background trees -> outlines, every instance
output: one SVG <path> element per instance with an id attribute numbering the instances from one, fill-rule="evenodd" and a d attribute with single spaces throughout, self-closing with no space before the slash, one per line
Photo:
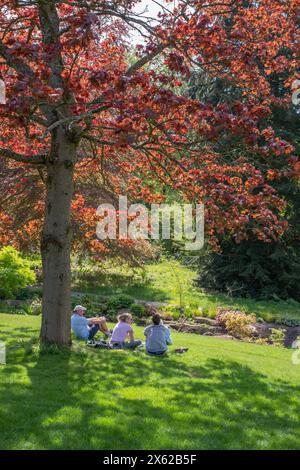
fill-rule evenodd
<path id="1" fill-rule="evenodd" d="M 298 178 L 288 172 L 290 161 L 280 155 L 267 161 L 258 154 L 249 157 L 266 177 L 276 192 L 285 202 L 284 217 L 288 224 L 287 229 L 282 237 L 264 242 L 250 233 L 246 239 L 241 240 L 234 234 L 223 233 L 219 234 L 220 250 L 216 252 L 208 248 L 199 258 L 199 285 L 224 292 L 234 296 L 270 299 L 280 298 L 284 299 L 291 298 L 299 300 L 299 290 L 297 286 L 300 273 L 300 191 Z M 270 115 L 262 119 L 261 126 L 268 124 L 278 135 L 293 144 L 295 155 L 299 155 L 300 130 L 300 120 L 299 111 L 292 101 L 284 84 L 290 80 L 290 73 L 287 69 L 280 72 L 275 71 L 265 76 L 276 99 L 270 107 Z M 215 104 L 225 103 L 230 105 L 237 99 L 243 100 L 242 89 L 225 80 L 219 79 L 213 80 L 203 72 L 193 74 L 189 84 L 189 91 L 192 96 L 201 98 L 203 101 Z M 232 158 L 232 153 L 237 151 L 237 143 L 219 140 L 217 144 L 219 153 L 223 154 L 223 159 L 230 162 Z M 289 48 L 285 48 L 281 52 L 286 59 L 291 60 L 291 52 Z"/>

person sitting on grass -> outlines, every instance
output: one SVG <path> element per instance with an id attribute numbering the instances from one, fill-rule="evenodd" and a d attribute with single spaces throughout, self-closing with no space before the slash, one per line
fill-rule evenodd
<path id="1" fill-rule="evenodd" d="M 75 335 L 79 339 L 86 340 L 90 340 L 94 338 L 98 331 L 103 332 L 106 336 L 110 336 L 110 331 L 107 326 L 105 317 L 101 317 L 85 318 L 86 308 L 78 304 L 74 309 L 73 313 L 71 317 L 71 327 Z"/>
<path id="2" fill-rule="evenodd" d="M 118 316 L 118 324 L 114 327 L 110 343 L 113 348 L 118 349 L 134 349 L 142 345 L 142 340 L 135 340 L 133 330 L 131 325 L 133 320 L 131 314 L 127 313 L 123 313 Z M 125 340 L 129 339 L 129 341 Z"/>
<path id="3" fill-rule="evenodd" d="M 146 350 L 148 354 L 153 355 L 163 355 L 167 353 L 168 349 L 168 345 L 172 345 L 172 340 L 169 328 L 164 325 L 162 321 L 161 317 L 158 313 L 154 313 L 152 317 L 152 324 L 145 328 L 144 333 L 146 337 Z"/>

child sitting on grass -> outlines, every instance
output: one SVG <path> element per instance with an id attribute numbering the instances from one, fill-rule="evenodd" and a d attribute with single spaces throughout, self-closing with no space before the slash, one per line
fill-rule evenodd
<path id="1" fill-rule="evenodd" d="M 142 340 L 135 340 L 133 330 L 131 325 L 132 321 L 132 316 L 128 313 L 123 313 L 118 316 L 118 324 L 114 327 L 110 343 L 114 349 L 134 349 L 142 345 Z M 128 337 L 129 341 L 125 341 Z"/>
<path id="2" fill-rule="evenodd" d="M 145 328 L 144 333 L 146 337 L 146 350 L 148 354 L 153 355 L 164 355 L 168 349 L 168 345 L 172 345 L 172 340 L 169 328 L 164 325 L 161 318 L 159 314 L 155 313 L 152 317 L 152 322 L 153 324 Z"/>

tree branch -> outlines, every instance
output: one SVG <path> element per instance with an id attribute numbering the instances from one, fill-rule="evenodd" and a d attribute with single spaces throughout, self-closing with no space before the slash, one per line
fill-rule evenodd
<path id="1" fill-rule="evenodd" d="M 167 43 L 165 44 L 160 44 L 157 48 L 156 50 L 149 54 L 148 54 L 141 58 L 128 68 L 128 69 L 125 74 L 126 76 L 130 76 L 131 75 L 148 63 L 158 55 L 165 49 L 170 45 Z"/>
<path id="2" fill-rule="evenodd" d="M 2 157 L 14 160 L 18 162 L 27 163 L 37 165 L 44 165 L 46 162 L 47 155 L 45 154 L 29 155 L 25 155 L 17 153 L 9 149 L 0 148 L 0 157 Z"/>
<path id="3" fill-rule="evenodd" d="M 32 69 L 25 63 L 19 60 L 14 60 L 9 48 L 0 40 L 0 55 L 5 61 L 7 65 L 23 75 L 31 77 L 34 77 L 35 75 Z"/>

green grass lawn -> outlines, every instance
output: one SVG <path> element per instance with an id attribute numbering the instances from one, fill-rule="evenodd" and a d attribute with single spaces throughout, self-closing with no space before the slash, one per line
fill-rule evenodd
<path id="1" fill-rule="evenodd" d="M 95 287 L 87 286 L 81 284 L 73 289 L 97 294 L 106 295 L 110 295 L 118 293 L 125 293 L 131 295 L 137 299 L 143 300 L 167 302 L 171 304 L 182 305 L 196 311 L 200 306 L 208 316 L 215 317 L 218 306 L 233 306 L 246 312 L 253 313 L 269 322 L 275 321 L 279 322 L 283 319 L 292 319 L 300 322 L 300 303 L 293 300 L 285 301 L 258 301 L 253 299 L 235 298 L 216 293 L 214 294 L 205 292 L 195 285 L 194 281 L 197 277 L 196 271 L 182 266 L 178 261 L 166 259 L 159 263 L 146 265 L 144 273 L 144 281 L 138 281 L 132 276 L 132 272 L 124 267 L 118 266 L 116 267 L 106 266 L 102 277 L 96 278 L 95 283 Z"/>
<path id="2" fill-rule="evenodd" d="M 143 352 L 89 350 L 82 344 L 75 341 L 71 352 L 40 353 L 37 340 L 40 321 L 39 317 L 0 314 L 0 340 L 7 342 L 7 365 L 0 366 L 0 449 L 253 449 L 300 449 L 300 367 L 292 364 L 290 350 L 187 334 L 173 334 L 175 346 L 189 346 L 189 352 L 179 356 L 171 351 L 168 357 L 162 358 L 147 357 Z M 136 328 L 137 336 L 142 337 L 142 329 Z"/>

